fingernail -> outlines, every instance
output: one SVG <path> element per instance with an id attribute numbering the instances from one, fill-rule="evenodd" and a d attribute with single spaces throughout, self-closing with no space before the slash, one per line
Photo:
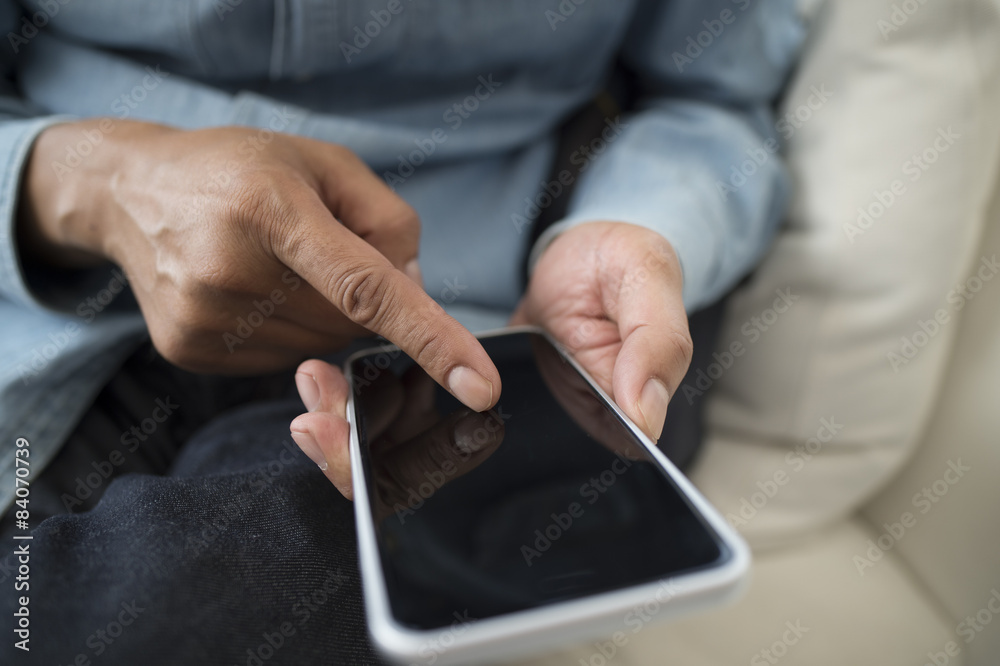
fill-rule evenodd
<path id="1" fill-rule="evenodd" d="M 291 431 L 291 436 L 300 449 L 315 463 L 324 471 L 329 467 L 324 455 L 313 437 L 309 432 Z"/>
<path id="2" fill-rule="evenodd" d="M 423 287 L 422 273 L 419 266 L 418 260 L 415 258 L 408 262 L 404 268 L 404 273 L 412 280 L 419 285 Z"/>
<path id="3" fill-rule="evenodd" d="M 304 405 L 309 412 L 313 411 L 319 406 L 320 400 L 320 393 L 318 385 L 313 376 L 303 372 L 297 372 L 295 376 L 295 381 L 297 389 Z"/>
<path id="4" fill-rule="evenodd" d="M 669 393 L 665 385 L 659 379 L 652 378 L 647 381 L 642 390 L 637 406 L 638 410 L 642 415 L 647 427 L 647 431 L 653 434 L 653 440 L 658 439 L 663 429 L 669 398 Z"/>
<path id="5" fill-rule="evenodd" d="M 467 367 L 458 366 L 449 373 L 447 380 L 449 390 L 467 406 L 479 412 L 484 411 L 492 405 L 493 399 L 493 388 L 492 383 L 475 371 Z"/>

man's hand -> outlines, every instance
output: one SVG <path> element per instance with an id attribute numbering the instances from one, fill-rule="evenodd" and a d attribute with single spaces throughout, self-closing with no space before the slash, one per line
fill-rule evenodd
<path id="1" fill-rule="evenodd" d="M 540 324 L 562 343 L 621 407 L 655 441 L 662 431 L 668 402 L 682 380 L 691 359 L 692 348 L 682 296 L 682 273 L 672 246 L 655 232 L 632 224 L 596 222 L 573 227 L 562 234 L 542 253 L 526 293 L 510 324 Z M 340 370 L 320 361 L 311 359 L 300 366 L 296 378 L 299 391 L 308 412 L 292 421 L 292 437 L 346 497 L 353 497 L 348 447 L 349 427 L 345 417 L 349 385 Z"/>
<path id="2" fill-rule="evenodd" d="M 576 359 L 639 427 L 655 441 L 662 432 L 668 402 L 681 382 L 691 359 L 692 345 L 682 298 L 682 272 L 672 246 L 656 232 L 629 223 L 595 222 L 572 227 L 558 236 L 539 258 L 525 297 L 511 320 L 512 324 L 532 323 L 545 327 Z"/>
<path id="3" fill-rule="evenodd" d="M 258 130 L 236 127 L 185 131 L 144 123 L 123 121 L 71 172 L 56 172 L 54 165 L 86 132 L 99 132 L 97 120 L 52 126 L 41 134 L 33 149 L 22 188 L 20 233 L 30 256 L 71 267 L 111 260 L 125 269 L 156 347 L 170 362 L 195 371 L 246 374 L 275 370 L 342 347 L 358 335 L 374 331 L 397 344 L 461 401 L 478 412 L 495 405 L 500 393 L 500 376 L 479 342 L 421 289 L 416 261 L 420 225 L 413 210 L 381 183 L 357 157 L 344 148 L 296 136 L 275 134 L 264 144 Z M 227 344 L 225 337 L 253 312 L 262 312 L 263 321 L 238 345 Z M 275 306 L 268 316 L 256 304 L 267 300 Z"/>

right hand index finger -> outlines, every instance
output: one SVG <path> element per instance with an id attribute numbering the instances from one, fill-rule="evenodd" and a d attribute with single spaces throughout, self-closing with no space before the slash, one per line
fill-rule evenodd
<path id="1" fill-rule="evenodd" d="M 296 219 L 285 224 L 273 248 L 277 258 L 308 282 L 352 321 L 396 344 L 465 405 L 476 411 L 485 411 L 497 403 L 501 388 L 499 373 L 480 343 L 471 333 L 443 310 L 423 289 L 395 267 L 378 251 L 334 219 L 316 195 L 299 201 Z"/>

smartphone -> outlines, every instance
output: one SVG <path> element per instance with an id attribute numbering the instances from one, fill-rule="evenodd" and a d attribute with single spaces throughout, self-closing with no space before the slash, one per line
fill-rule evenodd
<path id="1" fill-rule="evenodd" d="M 653 622 L 689 614 L 736 598 L 746 580 L 751 556 L 744 542 L 639 428 L 628 418 L 573 359 L 540 328 L 521 327 L 482 334 L 478 337 L 497 367 L 503 386 L 499 403 L 486 413 L 472 412 L 442 388 L 396 346 L 385 346 L 353 354 L 344 367 L 352 388 L 348 406 L 360 565 L 369 631 L 377 649 L 390 661 L 405 664 L 495 663 L 621 632 L 627 638 Z"/>

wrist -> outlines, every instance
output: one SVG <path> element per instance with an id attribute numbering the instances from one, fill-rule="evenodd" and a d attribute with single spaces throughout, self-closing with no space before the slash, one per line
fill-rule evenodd
<path id="1" fill-rule="evenodd" d="M 19 244 L 23 252 L 37 260 L 59 268 L 83 268 L 103 263 L 111 259 L 106 250 L 106 240 L 113 231 L 116 217 L 111 205 L 110 188 L 118 172 L 131 168 L 135 140 L 138 133 L 166 129 L 155 125 L 107 118 L 95 118 L 52 125 L 41 132 L 36 139 L 25 166 L 20 187 L 17 225 Z"/>

